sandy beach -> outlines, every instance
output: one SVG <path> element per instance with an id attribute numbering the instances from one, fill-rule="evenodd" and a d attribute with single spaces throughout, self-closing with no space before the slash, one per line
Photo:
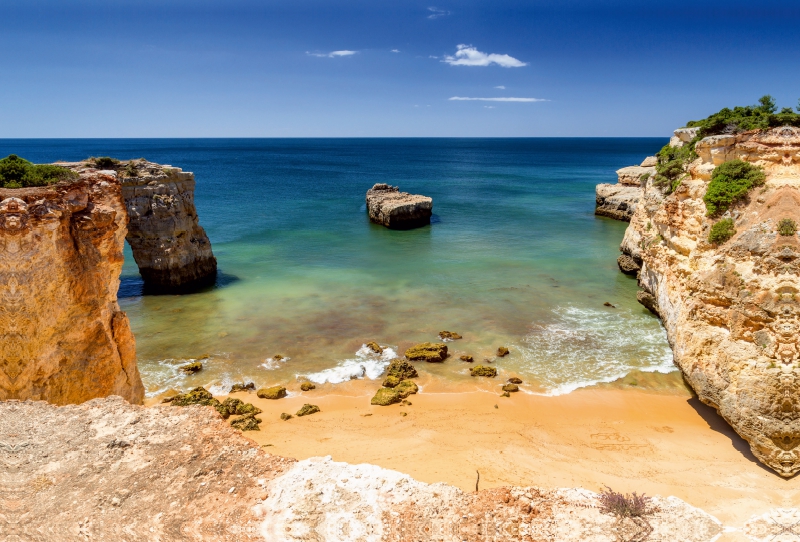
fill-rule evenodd
<path id="1" fill-rule="evenodd" d="M 596 491 L 606 485 L 619 491 L 676 496 L 710 513 L 729 526 L 740 527 L 750 518 L 773 508 L 800 506 L 800 481 L 783 479 L 756 462 L 747 445 L 714 411 L 686 392 L 657 392 L 611 389 L 588 389 L 554 397 L 517 393 L 508 399 L 486 391 L 447 393 L 424 391 L 410 397 L 411 405 L 371 406 L 368 402 L 378 383 L 354 380 L 331 393 L 324 390 L 296 393 L 277 401 L 258 399 L 253 392 L 234 395 L 263 409 L 261 431 L 244 433 L 275 454 L 299 459 L 330 455 L 336 461 L 373 464 L 407 473 L 424 482 L 445 482 L 473 492 L 480 471 L 480 489 L 501 486 L 582 487 Z M 282 421 L 279 414 L 296 412 L 305 403 L 317 404 L 322 410 L 316 415 Z M 739 534 L 730 533 L 723 540 L 739 540 Z"/>

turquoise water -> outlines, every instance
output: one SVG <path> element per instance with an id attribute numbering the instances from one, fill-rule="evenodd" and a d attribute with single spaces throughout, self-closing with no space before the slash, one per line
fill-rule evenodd
<path id="1" fill-rule="evenodd" d="M 491 360 L 504 373 L 521 375 L 535 392 L 554 394 L 619 378 L 634 370 L 672 372 L 671 353 L 659 321 L 635 302 L 636 281 L 619 273 L 615 261 L 626 224 L 594 216 L 594 184 L 615 181 L 615 169 L 641 161 L 666 143 L 662 138 L 624 139 L 509 139 L 1 140 L 0 154 L 16 153 L 37 162 L 80 159 L 90 155 L 141 157 L 196 173 L 198 213 L 218 259 L 221 276 L 216 288 L 186 296 L 143 296 L 137 270 L 128 251 L 120 289 L 120 303 L 132 321 L 142 375 L 150 395 L 194 385 L 209 385 L 221 392 L 234 381 L 253 380 L 259 385 L 289 383 L 302 376 L 331 386 L 355 378 L 377 378 L 389 358 L 415 342 L 435 340 L 439 330 L 459 331 L 465 339 L 448 343 L 455 355 L 442 364 L 422 367 L 449 382 L 467 382 L 469 365 L 458 360 L 460 353 Z M 409 231 L 393 231 L 368 223 L 363 195 L 376 181 L 399 185 L 402 190 L 434 197 L 434 220 L 432 226 Z M 176 368 L 190 359 L 204 359 L 204 372 L 182 377 Z M 383 357 L 368 354 L 361 346 L 372 339 L 389 349 Z M 494 353 L 500 344 L 510 348 L 511 356 L 495 360 Z"/>

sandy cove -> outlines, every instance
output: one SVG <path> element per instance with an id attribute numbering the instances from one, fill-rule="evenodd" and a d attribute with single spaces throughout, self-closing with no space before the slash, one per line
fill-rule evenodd
<path id="1" fill-rule="evenodd" d="M 772 508 L 800 507 L 800 479 L 783 480 L 756 461 L 747 444 L 712 410 L 687 392 L 655 392 L 613 389 L 585 389 L 553 398 L 516 392 L 508 399 L 488 391 L 436 392 L 436 382 L 423 382 L 422 393 L 408 397 L 413 405 L 371 406 L 368 401 L 380 383 L 360 380 L 303 393 L 296 392 L 281 400 L 258 399 L 254 393 L 232 394 L 263 409 L 261 431 L 243 433 L 275 454 L 300 459 L 330 455 L 336 461 L 373 464 L 406 473 L 423 482 L 444 482 L 473 492 L 479 470 L 481 489 L 509 485 L 535 485 L 546 488 L 581 487 L 596 491 L 607 485 L 618 491 L 673 495 L 712 514 L 728 526 L 741 527 L 747 520 Z M 322 412 L 310 416 L 282 421 L 279 414 L 296 412 L 305 403 L 317 404 Z M 740 534 L 730 533 L 719 540 L 746 540 Z"/>

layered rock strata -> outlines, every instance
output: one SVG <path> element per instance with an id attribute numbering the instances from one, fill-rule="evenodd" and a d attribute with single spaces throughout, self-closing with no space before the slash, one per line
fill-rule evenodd
<path id="1" fill-rule="evenodd" d="M 141 160 L 127 162 L 122 179 L 122 192 L 129 219 L 127 240 L 130 245 L 141 275 L 146 285 L 152 289 L 172 292 L 192 289 L 215 283 L 217 271 L 217 261 L 213 254 L 210 242 L 199 222 L 194 202 L 195 179 L 193 173 Z"/>
<path id="2" fill-rule="evenodd" d="M 708 137 L 695 144 L 700 157 L 690 165 L 688 174 L 674 193 L 667 196 L 649 180 L 622 242 L 622 251 L 643 266 L 639 272 L 640 300 L 661 317 L 674 353 L 675 362 L 702 401 L 716 408 L 720 414 L 750 445 L 754 456 L 782 476 L 791 477 L 800 471 L 800 265 L 800 240 L 796 234 L 782 235 L 776 230 L 779 221 L 787 218 L 800 224 L 800 129 L 784 127 L 767 131 Z M 704 198 L 714 167 L 730 159 L 739 159 L 761 166 L 767 175 L 765 186 L 752 190 L 748 200 L 731 208 L 723 217 L 734 220 L 736 235 L 719 247 L 707 241 L 713 219 L 706 216 Z M 678 130 L 673 144 L 682 144 L 695 136 Z"/>
<path id="3" fill-rule="evenodd" d="M 621 519 L 601 511 L 596 494 L 580 489 L 547 490 L 534 487 L 507 487 L 468 493 L 444 484 L 425 484 L 397 472 L 370 465 L 352 465 L 321 457 L 300 461 L 270 455 L 227 425 L 211 407 L 136 407 L 116 398 L 94 400 L 77 406 L 57 407 L 41 402 L 0 402 L 0 532 L 15 540 L 46 541 L 124 540 L 129 541 L 171 540 L 369 542 L 493 540 L 497 542 L 535 540 L 611 542 L 619 540 L 711 541 L 724 529 L 714 518 L 674 497 L 652 499 L 657 511 L 644 518 Z"/>
<path id="4" fill-rule="evenodd" d="M 39 188 L 0 189 L 0 400 L 19 399 L 40 399 L 59 404 L 77 403 L 114 394 L 133 402 L 142 402 L 144 390 L 136 365 L 134 340 L 127 317 L 119 308 L 117 298 L 127 220 L 119 183 L 114 174 L 84 173 L 77 181 Z"/>
<path id="5" fill-rule="evenodd" d="M 655 157 L 647 157 L 640 166 L 631 166 L 617 170 L 618 180 L 616 184 L 603 183 L 596 186 L 596 203 L 595 214 L 618 220 L 629 222 L 635 211 L 638 203 L 642 196 L 645 182 L 655 171 Z"/>
<path id="6" fill-rule="evenodd" d="M 366 206 L 371 221 L 392 229 L 410 229 L 430 224 L 432 213 L 432 199 L 429 197 L 400 192 L 398 187 L 394 187 L 387 184 L 377 183 L 366 193 Z"/>

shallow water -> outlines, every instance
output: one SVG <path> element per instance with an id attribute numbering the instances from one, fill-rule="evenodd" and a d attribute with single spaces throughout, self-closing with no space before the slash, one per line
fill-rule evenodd
<path id="1" fill-rule="evenodd" d="M 139 364 L 149 395 L 194 385 L 209 385 L 222 392 L 234 381 L 253 380 L 259 385 L 291 382 L 301 375 L 328 384 L 355 378 L 377 378 L 390 356 L 372 356 L 360 347 L 371 339 L 400 353 L 413 342 L 436 340 L 438 330 L 459 331 L 465 338 L 448 344 L 456 355 L 444 363 L 422 368 L 454 383 L 468 381 L 468 365 L 456 359 L 462 352 L 493 361 L 502 371 L 521 375 L 536 393 L 558 394 L 599 382 L 610 382 L 634 371 L 669 372 L 674 370 L 664 332 L 657 319 L 635 302 L 636 281 L 619 273 L 615 261 L 626 224 L 593 216 L 595 183 L 616 181 L 615 169 L 639 162 L 666 143 L 662 138 L 622 139 L 454 139 L 0 140 L 0 156 L 14 152 L 34 161 L 77 160 L 93 154 L 123 158 L 143 157 L 196 172 L 198 214 L 210 237 L 222 273 L 217 288 L 186 296 L 145 296 L 132 258 L 127 251 L 119 302 L 130 317 L 137 340 Z M 363 193 L 377 181 L 434 197 L 434 224 L 412 231 L 393 231 L 368 223 Z M 187 377 L 176 370 L 188 360 L 203 358 L 204 371 Z M 494 353 L 501 344 L 510 347 L 510 356 L 495 361 Z"/>

